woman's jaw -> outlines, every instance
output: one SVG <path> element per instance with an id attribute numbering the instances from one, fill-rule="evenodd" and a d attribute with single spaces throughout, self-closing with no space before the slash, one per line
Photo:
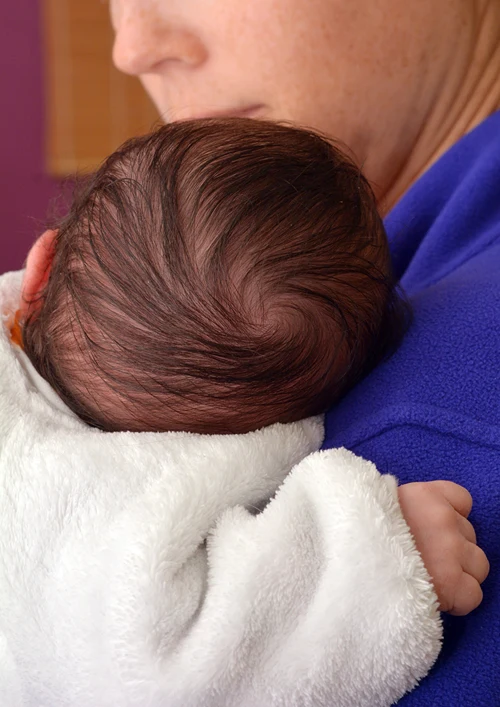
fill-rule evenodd
<path id="1" fill-rule="evenodd" d="M 346 143 L 373 184 L 383 211 L 389 210 L 421 174 L 451 145 L 500 106 L 500 3 L 496 0 L 386 0 L 265 0 L 204 1 L 200 0 L 111 0 L 116 37 L 114 59 L 120 69 L 139 76 L 165 121 L 221 115 L 237 115 L 290 122 L 312 128 Z"/>

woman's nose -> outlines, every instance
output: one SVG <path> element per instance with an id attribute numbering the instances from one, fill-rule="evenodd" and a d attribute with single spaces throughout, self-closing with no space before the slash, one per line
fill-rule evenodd
<path id="1" fill-rule="evenodd" d="M 134 12 L 129 12 L 121 20 L 116 28 L 115 40 L 113 50 L 113 60 L 117 68 L 126 73 L 136 75 L 158 72 L 168 62 L 176 62 L 185 64 L 190 67 L 194 67 L 204 62 L 207 55 L 205 48 L 199 39 L 191 33 L 175 24 L 158 17 L 153 11 L 148 11 L 143 8 Z"/>

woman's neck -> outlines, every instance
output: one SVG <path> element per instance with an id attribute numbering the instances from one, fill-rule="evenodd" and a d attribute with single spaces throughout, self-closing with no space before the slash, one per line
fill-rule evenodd
<path id="1" fill-rule="evenodd" d="M 383 213 L 387 213 L 421 175 L 425 172 L 450 148 L 464 136 L 500 108 L 500 2 L 496 0 L 485 0 L 479 4 L 476 16 L 476 25 L 473 32 L 470 51 L 463 58 L 462 65 L 458 67 L 448 87 L 444 86 L 418 137 L 410 156 L 394 179 L 381 200 Z"/>

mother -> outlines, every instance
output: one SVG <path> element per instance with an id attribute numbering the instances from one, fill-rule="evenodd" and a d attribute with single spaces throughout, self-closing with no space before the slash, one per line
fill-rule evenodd
<path id="1" fill-rule="evenodd" d="M 121 70 L 139 76 L 166 120 L 213 115 L 242 115 L 292 121 L 315 128 L 346 141 L 373 184 L 386 218 L 396 271 L 411 298 L 416 320 L 401 350 L 387 363 L 378 369 L 327 416 L 327 446 L 343 445 L 376 462 L 380 470 L 394 472 L 402 482 L 446 477 L 468 487 L 477 503 L 472 517 L 493 568 L 481 608 L 465 619 L 446 618 L 445 646 L 438 665 L 419 689 L 402 700 L 405 705 L 500 705 L 500 552 L 500 111 L 500 9 L 499 0 L 191 0 L 112 0 L 112 16 L 116 34 L 114 61 Z"/>

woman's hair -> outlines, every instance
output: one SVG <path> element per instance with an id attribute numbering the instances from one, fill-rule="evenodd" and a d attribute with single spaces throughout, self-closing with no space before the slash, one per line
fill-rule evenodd
<path id="1" fill-rule="evenodd" d="M 355 165 L 338 148 L 315 133 L 281 125 L 242 119 L 213 119 L 170 124 L 149 135 L 128 141 L 81 185 L 66 218 L 59 224 L 50 278 L 24 328 L 24 348 L 37 370 L 85 422 L 106 430 L 182 430 L 207 433 L 245 432 L 275 422 L 288 422 L 325 411 L 398 344 L 404 329 L 408 310 L 396 291 L 391 273 L 388 243 L 370 186 Z"/>

